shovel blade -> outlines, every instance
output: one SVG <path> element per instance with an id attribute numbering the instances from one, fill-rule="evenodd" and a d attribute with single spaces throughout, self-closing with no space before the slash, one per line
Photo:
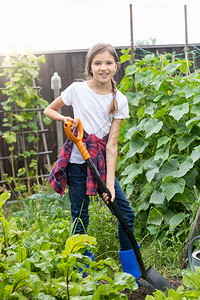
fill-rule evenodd
<path id="1" fill-rule="evenodd" d="M 160 290 L 164 292 L 167 292 L 167 288 L 170 289 L 174 289 L 174 288 L 170 282 L 162 276 L 155 270 L 151 267 L 146 271 L 145 276 L 143 273 L 138 279 L 137 277 L 137 281 L 151 293 L 155 292 L 156 290 Z"/>

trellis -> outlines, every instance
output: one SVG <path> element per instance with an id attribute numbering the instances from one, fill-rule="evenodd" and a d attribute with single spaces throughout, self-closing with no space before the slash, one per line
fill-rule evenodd
<path id="1" fill-rule="evenodd" d="M 41 111 L 42 111 L 42 108 L 38 107 L 37 108 L 25 109 L 17 109 L 12 111 L 12 113 L 21 112 L 28 112 L 33 111 L 37 112 L 39 122 L 39 126 L 38 130 L 28 130 L 23 132 L 23 134 L 27 134 L 32 133 L 37 134 L 41 134 L 44 151 L 42 151 L 35 153 L 36 158 L 41 155 L 45 155 L 46 157 L 46 162 L 47 170 L 50 168 L 51 164 L 50 160 L 50 156 L 49 155 L 53 152 L 48 150 L 47 140 L 46 138 L 46 134 L 49 130 L 44 128 Z M 9 156 L 2 156 L 2 146 L 0 148 L 0 185 L 5 185 L 10 181 L 4 178 L 5 171 L 4 173 L 4 163 L 6 160 L 10 160 L 12 158 Z M 11 83 L 12 79 L 11 69 L 16 67 L 14 65 L 10 65 L 9 60 L 8 58 L 7 60 L 7 65 L 5 66 L 0 66 L 0 69 L 8 69 L 9 77 Z M 36 85 L 35 79 L 33 77 L 33 82 L 32 87 L 34 90 L 35 95 L 37 95 L 38 91 L 41 87 Z M 37 176 L 32 176 L 31 179 L 34 178 L 42 178 L 46 177 L 50 174 L 48 173 L 44 174 L 37 174 Z M 3 114 L 5 114 L 5 110 L 0 110 L 0 113 L 1 119 Z M 8 88 L 4 87 L 0 87 L 0 92 L 1 90 L 5 90 Z M 22 135 L 22 132 L 17 132 L 16 135 L 18 136 Z M 3 139 L 4 132 L 0 134 L 0 138 Z M 23 180 L 27 180 L 29 178 L 23 178 Z M 2 145 L 2 141 L 1 140 L 1 145 Z"/>

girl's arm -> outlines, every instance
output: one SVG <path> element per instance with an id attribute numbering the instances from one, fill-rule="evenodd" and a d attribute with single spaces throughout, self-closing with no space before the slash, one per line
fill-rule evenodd
<path id="1" fill-rule="evenodd" d="M 48 117 L 54 120 L 64 122 L 70 121 L 74 124 L 70 127 L 72 130 L 78 125 L 78 121 L 77 120 L 67 116 L 64 116 L 57 111 L 61 108 L 61 107 L 65 105 L 61 97 L 58 97 L 51 103 L 49 105 L 44 111 L 44 114 Z"/>
<path id="2" fill-rule="evenodd" d="M 108 141 L 106 147 L 106 159 L 107 175 L 106 184 L 112 196 L 111 201 L 114 201 L 115 197 L 115 191 L 114 187 L 115 179 L 115 173 L 117 157 L 118 138 L 121 125 L 121 124 L 123 120 L 121 119 L 114 119 L 112 123 L 111 129 L 109 135 Z M 108 199 L 108 195 L 104 193 L 103 196 L 104 200 L 109 204 Z"/>

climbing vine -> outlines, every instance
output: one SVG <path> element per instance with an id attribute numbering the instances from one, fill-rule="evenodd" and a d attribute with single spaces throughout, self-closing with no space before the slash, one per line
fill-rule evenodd
<path id="1" fill-rule="evenodd" d="M 2 92 L 7 96 L 7 100 L 1 103 L 4 112 L 4 116 L 2 121 L 4 130 L 0 132 L 2 137 L 9 146 L 9 159 L 11 167 L 11 175 L 5 174 L 3 175 L 12 190 L 17 195 L 21 197 L 24 192 L 30 193 L 32 184 L 31 183 L 31 179 L 35 178 L 35 181 L 38 185 L 38 154 L 40 135 L 40 127 L 39 127 L 42 117 L 44 123 L 48 124 L 49 120 L 43 116 L 41 116 L 41 109 L 45 108 L 48 102 L 41 98 L 39 93 L 39 89 L 36 85 L 36 80 L 39 74 L 39 63 L 45 63 L 45 58 L 43 55 L 39 57 L 34 56 L 31 52 L 27 52 L 21 55 L 16 55 L 12 54 L 6 57 L 3 63 L 4 68 L 1 76 L 5 76 L 8 80 L 5 84 L 5 88 Z M 15 164 L 16 160 L 20 166 L 16 172 Z"/>

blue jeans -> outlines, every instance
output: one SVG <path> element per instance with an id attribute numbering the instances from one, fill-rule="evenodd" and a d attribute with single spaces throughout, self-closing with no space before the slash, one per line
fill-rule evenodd
<path id="1" fill-rule="evenodd" d="M 68 163 L 67 173 L 69 192 L 69 196 L 71 203 L 71 207 L 72 221 L 75 222 L 74 227 L 74 234 L 83 234 L 87 232 L 89 221 L 88 209 L 89 203 L 89 197 L 86 193 L 87 163 L 80 164 L 76 164 Z M 115 179 L 115 202 L 118 206 L 129 227 L 133 230 L 134 221 L 135 217 L 134 212 L 126 198 L 116 178 Z M 130 241 L 119 221 L 118 222 L 118 234 L 120 245 L 121 250 L 129 250 L 133 248 Z M 78 218 L 82 220 L 82 224 L 78 219 Z M 100 191 L 97 192 L 101 195 Z M 114 214 L 112 210 L 110 211 Z M 110 209 L 109 204 L 108 207 Z"/>

